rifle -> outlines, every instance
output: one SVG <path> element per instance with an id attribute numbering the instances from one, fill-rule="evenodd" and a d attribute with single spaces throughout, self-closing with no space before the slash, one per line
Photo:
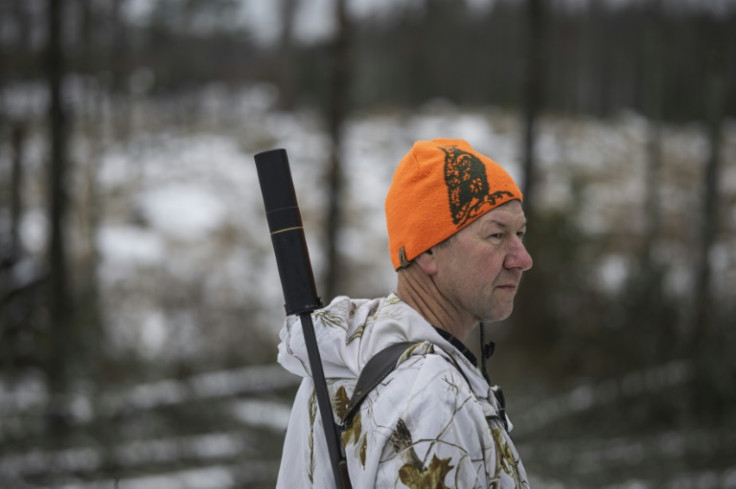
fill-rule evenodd
<path id="1" fill-rule="evenodd" d="M 318 405 L 322 420 L 336 487 L 342 489 L 351 489 L 345 457 L 333 415 L 311 316 L 312 311 L 323 307 L 317 293 L 314 278 L 286 151 L 282 149 L 275 149 L 255 154 L 255 160 L 269 228 L 285 300 L 286 315 L 298 314 L 300 319 L 306 344 Z"/>

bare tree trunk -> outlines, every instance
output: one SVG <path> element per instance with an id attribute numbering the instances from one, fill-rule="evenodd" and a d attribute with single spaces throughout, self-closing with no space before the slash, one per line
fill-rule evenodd
<path id="1" fill-rule="evenodd" d="M 662 155 L 661 128 L 662 120 L 663 58 L 664 53 L 661 18 L 661 0 L 651 0 L 646 11 L 645 60 L 643 105 L 649 122 L 646 149 L 647 156 L 646 161 L 644 194 L 644 220 L 643 241 L 640 249 L 638 282 L 634 288 L 640 317 L 645 325 L 650 326 L 647 333 L 641 335 L 640 345 L 642 358 L 650 358 L 665 355 L 664 349 L 672 346 L 668 325 L 661 324 L 663 303 L 662 294 L 662 283 L 663 273 L 662 266 L 656 254 L 656 245 L 661 232 L 661 211 L 660 207 Z M 640 323 L 633 327 L 642 327 Z"/>
<path id="2" fill-rule="evenodd" d="M 718 323 L 721 304 L 714 300 L 712 281 L 713 272 L 710 258 L 718 233 L 720 192 L 719 185 L 722 163 L 723 125 L 730 88 L 726 80 L 727 61 L 726 34 L 717 30 L 709 30 L 706 34 L 710 48 L 705 52 L 706 64 L 704 90 L 706 107 L 705 124 L 709 146 L 708 155 L 703 173 L 700 200 L 702 202 L 692 296 L 694 301 L 689 332 L 690 343 L 686 345 L 689 353 L 693 356 L 697 378 L 690 393 L 689 418 L 702 419 L 724 420 L 731 392 L 726 388 L 734 377 L 734 364 L 725 357 L 732 353 L 733 339 L 723 327 L 732 326 L 732 322 L 722 325 Z"/>
<path id="3" fill-rule="evenodd" d="M 645 50 L 646 62 L 644 104 L 646 114 L 649 120 L 647 144 L 647 162 L 645 175 L 645 218 L 644 241 L 642 252 L 642 263 L 646 268 L 653 262 L 653 248 L 660 229 L 660 215 L 659 200 L 662 158 L 661 150 L 662 86 L 662 59 L 664 52 L 662 44 L 660 14 L 660 0 L 652 0 L 649 6 Z"/>
<path id="4" fill-rule="evenodd" d="M 22 248 L 20 233 L 20 223 L 22 215 L 23 205 L 22 197 L 24 148 L 25 138 L 25 126 L 23 122 L 14 122 L 11 128 L 11 150 L 10 203 L 10 218 L 7 244 L 4 239 L 0 240 L 0 371 L 9 372 L 21 363 L 17 360 L 23 356 L 18 347 L 18 339 L 21 335 L 23 313 L 19 305 L 18 296 L 22 294 L 23 287 L 19 287 L 15 266 L 20 260 Z"/>
<path id="5" fill-rule="evenodd" d="M 29 11 L 29 6 L 30 2 L 12 2 L 12 21 L 16 25 L 18 36 L 16 46 L 16 54 L 23 56 L 28 56 L 32 51 L 32 41 L 34 29 L 32 17 Z"/>
<path id="6" fill-rule="evenodd" d="M 99 291 L 98 271 L 100 258 L 97 242 L 97 234 L 103 210 L 103 203 L 98 191 L 98 163 L 101 157 L 103 142 L 103 115 L 96 85 L 93 81 L 92 47 L 94 42 L 94 30 L 95 18 L 92 7 L 92 0 L 77 0 L 80 16 L 81 68 L 86 77 L 84 88 L 84 101 L 78 121 L 84 137 L 86 151 L 80 151 L 84 156 L 80 162 L 82 175 L 82 187 L 78 193 L 80 202 L 81 243 L 82 249 L 79 267 L 79 285 L 76 315 L 76 322 L 84 334 L 80 336 L 80 345 L 84 350 L 85 358 L 92 364 L 98 364 L 100 360 L 101 345 L 104 339 L 103 321 Z"/>
<path id="7" fill-rule="evenodd" d="M 711 282 L 712 271 L 709 257 L 716 239 L 717 231 L 719 192 L 718 183 L 721 171 L 721 148 L 723 136 L 723 114 L 726 98 L 726 87 L 725 80 L 721 73 L 711 74 L 708 84 L 708 125 L 709 154 L 706 164 L 702 184 L 702 213 L 700 218 L 701 228 L 699 233 L 700 239 L 697 256 L 693 296 L 695 301 L 693 319 L 691 330 L 696 345 L 702 345 L 708 338 L 713 327 L 713 318 L 711 313 L 713 305 Z"/>
<path id="8" fill-rule="evenodd" d="M 295 100 L 295 82 L 294 65 L 294 40 L 293 32 L 295 12 L 298 5 L 297 0 L 281 0 L 281 24 L 282 28 L 279 41 L 279 51 L 278 55 L 279 63 L 279 107 L 283 110 L 290 110 L 294 108 Z"/>
<path id="9" fill-rule="evenodd" d="M 64 7 L 64 0 L 48 0 L 48 40 L 46 65 L 49 96 L 49 182 L 48 216 L 49 228 L 48 257 L 49 293 L 49 335 L 47 377 L 51 396 L 49 404 L 48 421 L 51 432 L 59 434 L 66 426 L 64 395 L 67 389 L 68 375 L 68 359 L 72 353 L 69 347 L 73 335 L 72 314 L 73 310 L 67 262 L 67 242 L 65 225 L 68 203 L 67 186 L 67 118 L 63 98 L 64 57 L 62 41 L 62 27 Z"/>
<path id="10" fill-rule="evenodd" d="M 113 43 L 110 47 L 110 70 L 112 75 L 109 87 L 115 114 L 113 124 L 119 138 L 125 140 L 129 139 L 132 129 L 132 109 L 125 82 L 127 73 L 126 60 L 126 54 L 128 47 L 127 31 L 123 15 L 126 0 L 111 0 L 110 19 L 110 28 L 113 33 Z"/>
<path id="11" fill-rule="evenodd" d="M 349 27 L 345 0 L 335 0 L 335 13 L 337 21 L 337 29 L 334 41 L 332 56 L 333 60 L 331 86 L 331 99 L 327 122 L 329 135 L 332 142 L 328 175 L 328 206 L 326 228 L 327 265 L 324 292 L 325 298 L 331 299 L 335 295 L 339 285 L 339 274 L 342 267 L 341 260 L 338 250 L 338 235 L 341 223 L 341 192 L 343 184 L 341 161 L 343 126 L 347 110 L 347 97 L 349 78 L 349 59 L 348 55 L 349 43 L 348 37 Z"/>
<path id="12" fill-rule="evenodd" d="M 10 233 L 9 256 L 11 262 L 14 262 L 20 257 L 22 246 L 20 234 L 20 226 L 22 217 L 23 209 L 22 188 L 24 180 L 23 166 L 26 129 L 25 122 L 18 121 L 13 124 L 12 131 L 12 142 L 11 185 L 10 192 L 11 196 L 10 207 Z"/>
<path id="13" fill-rule="evenodd" d="M 523 83 L 523 113 L 522 156 L 524 175 L 523 191 L 525 203 L 525 210 L 528 221 L 532 221 L 534 212 L 535 185 L 537 177 L 534 150 L 536 125 L 543 101 L 543 58 L 542 51 L 543 41 L 544 9 L 543 0 L 527 0 L 527 20 L 525 69 Z"/>

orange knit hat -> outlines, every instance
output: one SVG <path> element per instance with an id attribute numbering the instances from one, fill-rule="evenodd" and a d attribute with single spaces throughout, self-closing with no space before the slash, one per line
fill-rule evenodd
<path id="1" fill-rule="evenodd" d="M 475 151 L 466 141 L 458 139 L 437 139 L 417 142 L 397 166 L 386 199 L 385 207 L 391 258 L 395 270 L 405 266 L 419 255 L 448 238 L 490 210 L 512 200 L 522 200 L 521 191 L 507 172 L 493 160 Z"/>

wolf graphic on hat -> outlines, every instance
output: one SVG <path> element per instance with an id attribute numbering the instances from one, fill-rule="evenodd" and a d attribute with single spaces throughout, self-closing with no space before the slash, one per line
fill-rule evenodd
<path id="1" fill-rule="evenodd" d="M 445 153 L 444 176 L 448 191 L 450 207 L 453 223 L 461 227 L 469 220 L 480 214 L 484 205 L 495 207 L 497 199 L 504 196 L 514 197 L 511 192 L 502 190 L 489 194 L 489 185 L 486 174 L 486 168 L 482 161 L 474 154 L 460 149 L 456 146 L 437 146 Z"/>

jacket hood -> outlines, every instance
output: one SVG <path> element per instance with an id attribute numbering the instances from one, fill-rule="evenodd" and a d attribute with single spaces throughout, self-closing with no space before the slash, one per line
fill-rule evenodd
<path id="1" fill-rule="evenodd" d="M 488 386 L 476 367 L 448 341 L 441 336 L 420 314 L 392 293 L 385 298 L 373 299 L 353 299 L 343 296 L 336 297 L 328 306 L 312 313 L 313 323 L 326 379 L 357 379 L 365 364 L 377 353 L 391 344 L 408 341 L 427 342 L 436 347 L 434 352 L 446 356 L 466 372 L 473 390 L 487 393 Z M 312 377 L 306 346 L 299 316 L 288 316 L 280 332 L 278 362 L 287 370 L 302 377 Z"/>

